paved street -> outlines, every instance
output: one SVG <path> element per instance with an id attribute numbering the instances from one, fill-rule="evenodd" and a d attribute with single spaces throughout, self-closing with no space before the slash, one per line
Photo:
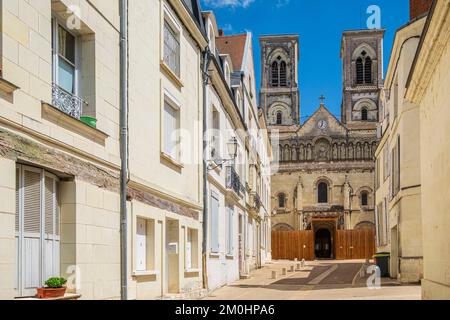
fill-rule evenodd
<path id="1" fill-rule="evenodd" d="M 383 279 L 381 289 L 369 289 L 366 285 L 367 277 L 360 278 L 360 271 L 365 261 L 321 261 L 309 262 L 301 271 L 289 272 L 285 276 L 281 276 L 283 267 L 288 269 L 296 263 L 285 261 L 277 261 L 260 270 L 253 272 L 250 279 L 242 280 L 213 292 L 206 300 L 326 300 L 421 300 L 421 286 L 401 286 L 389 279 Z M 272 279 L 272 271 L 276 271 L 278 276 L 276 280 Z"/>

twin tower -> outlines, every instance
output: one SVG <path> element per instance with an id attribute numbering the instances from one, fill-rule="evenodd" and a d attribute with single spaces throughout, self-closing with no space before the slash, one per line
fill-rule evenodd
<path id="1" fill-rule="evenodd" d="M 383 44 L 384 30 L 357 30 L 343 32 L 341 47 L 341 57 L 343 65 L 343 99 L 341 107 L 341 123 L 350 129 L 375 129 L 380 115 L 380 94 L 383 84 Z M 269 126 L 281 127 L 300 126 L 300 96 L 298 76 L 299 48 L 299 35 L 277 35 L 275 36 L 264 36 L 260 37 L 261 59 L 261 80 L 260 103 L 266 114 Z M 323 56 L 317 54 L 317 64 L 324 63 Z"/>

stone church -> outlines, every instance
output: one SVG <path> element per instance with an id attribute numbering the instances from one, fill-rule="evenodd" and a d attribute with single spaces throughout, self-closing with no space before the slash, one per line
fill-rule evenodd
<path id="1" fill-rule="evenodd" d="M 272 170 L 272 228 L 276 231 L 312 230 L 316 239 L 316 251 L 319 242 L 324 249 L 320 254 L 322 258 L 333 258 L 333 240 L 337 230 L 345 230 L 375 228 L 374 199 L 375 168 L 374 155 L 377 145 L 377 124 L 379 117 L 380 96 L 383 83 L 383 42 L 384 30 L 359 30 L 343 32 L 341 51 L 343 67 L 343 96 L 340 121 L 327 109 L 322 95 L 320 105 L 313 115 L 304 122 L 300 122 L 300 93 L 298 79 L 299 37 L 295 35 L 264 36 L 260 38 L 262 68 L 260 102 L 268 120 L 269 128 L 276 155 Z"/>

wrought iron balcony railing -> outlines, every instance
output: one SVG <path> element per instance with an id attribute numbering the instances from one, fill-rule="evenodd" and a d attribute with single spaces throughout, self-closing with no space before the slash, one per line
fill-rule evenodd
<path id="1" fill-rule="evenodd" d="M 259 211 L 262 205 L 261 199 L 258 193 L 256 192 L 252 192 L 251 195 L 251 201 L 252 205 L 255 210 Z"/>
<path id="2" fill-rule="evenodd" d="M 233 190 L 238 196 L 241 196 L 245 191 L 245 189 L 241 182 L 240 178 L 236 171 L 234 167 L 230 166 L 228 166 L 226 170 L 226 185 L 227 189 Z"/>
<path id="3" fill-rule="evenodd" d="M 74 118 L 79 120 L 82 114 L 83 110 L 83 106 L 88 104 L 84 100 L 68 92 L 57 85 L 53 83 L 52 90 L 52 103 L 54 107 L 67 114 Z"/>

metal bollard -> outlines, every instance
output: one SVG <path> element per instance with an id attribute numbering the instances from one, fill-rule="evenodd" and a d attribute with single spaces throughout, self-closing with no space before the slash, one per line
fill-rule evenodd
<path id="1" fill-rule="evenodd" d="M 294 266 L 290 266 L 290 271 L 291 273 L 294 272 Z"/>
<path id="2" fill-rule="evenodd" d="M 296 269 L 297 271 L 301 271 L 301 265 L 302 264 L 298 263 L 297 263 L 296 267 L 297 265 Z"/>
<path id="3" fill-rule="evenodd" d="M 272 271 L 272 279 L 277 279 L 277 272 L 276 271 Z"/>
<path id="4" fill-rule="evenodd" d="M 282 274 L 284 277 L 287 273 L 287 268 L 282 268 Z"/>

